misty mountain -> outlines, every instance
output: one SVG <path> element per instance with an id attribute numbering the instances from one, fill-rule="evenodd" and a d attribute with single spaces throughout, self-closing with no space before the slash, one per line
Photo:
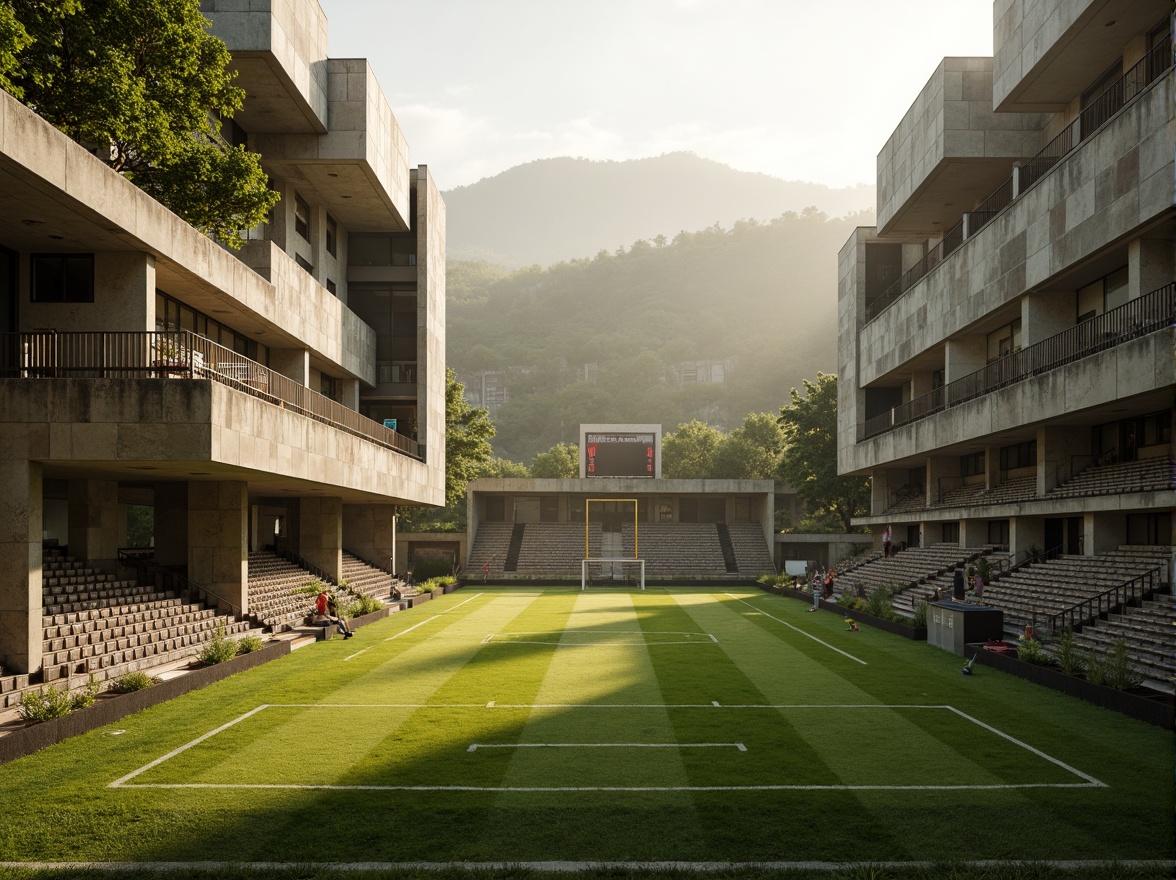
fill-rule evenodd
<path id="1" fill-rule="evenodd" d="M 792 387 L 836 367 L 837 253 L 856 225 L 870 222 L 872 215 L 833 219 L 813 210 L 787 214 L 767 222 L 741 221 L 726 229 L 716 225 L 657 241 L 637 240 L 631 246 L 541 268 L 536 266 L 512 271 L 478 262 L 450 261 L 447 277 L 447 357 L 474 404 L 488 408 L 499 432 L 493 443 L 497 455 L 524 462 L 558 442 L 576 442 L 579 423 L 660 423 L 667 431 L 696 418 L 727 431 L 737 427 L 748 412 L 778 412 Z"/>
<path id="2" fill-rule="evenodd" d="M 875 190 L 871 184 L 839 189 L 818 184 L 784 180 L 761 173 L 742 172 L 691 153 L 679 152 L 641 160 L 597 161 L 570 157 L 540 160 L 515 167 L 476 183 L 443 192 L 447 208 L 447 247 L 450 261 L 475 259 L 510 267 L 545 265 L 607 251 L 661 235 L 671 238 L 681 231 L 702 229 L 717 224 L 726 227 L 746 218 L 768 219 L 811 206 L 832 217 L 874 208 Z"/>

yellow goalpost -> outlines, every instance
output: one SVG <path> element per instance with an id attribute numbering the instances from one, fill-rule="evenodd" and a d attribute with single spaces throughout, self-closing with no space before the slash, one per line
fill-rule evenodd
<path id="1" fill-rule="evenodd" d="M 603 503 L 614 502 L 625 502 L 632 503 L 633 507 L 634 541 L 634 548 L 633 559 L 639 558 L 638 548 L 639 544 L 638 535 L 638 499 L 632 498 L 588 498 L 585 505 L 585 559 L 590 558 L 590 532 L 589 528 L 590 514 L 590 505 L 595 502 Z"/>
<path id="2" fill-rule="evenodd" d="M 585 504 L 585 551 L 581 566 L 581 589 L 586 590 L 589 578 L 589 563 L 618 563 L 631 565 L 636 562 L 638 568 L 638 578 L 640 589 L 645 590 L 645 567 L 644 560 L 639 557 L 638 510 L 638 498 L 588 498 Z M 594 502 L 599 503 L 620 502 L 633 504 L 634 545 L 632 557 L 602 557 L 592 560 L 590 556 L 590 514 L 591 506 Z"/>

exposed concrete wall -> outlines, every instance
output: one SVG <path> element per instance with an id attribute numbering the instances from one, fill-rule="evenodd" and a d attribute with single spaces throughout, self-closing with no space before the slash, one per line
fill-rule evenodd
<path id="1" fill-rule="evenodd" d="M 29 673 L 40 669 L 42 664 L 42 499 L 43 489 L 41 464 L 28 459 L 17 445 L 9 442 L 12 438 L 0 434 L 0 483 L 5 489 L 0 495 L 0 663 L 8 673 Z"/>
<path id="2" fill-rule="evenodd" d="M 188 486 L 186 482 L 160 482 L 155 484 L 154 501 L 154 536 L 155 560 L 163 566 L 186 566 L 188 561 Z"/>
<path id="3" fill-rule="evenodd" d="M 446 233 L 444 200 L 426 166 L 421 166 L 414 172 L 417 192 L 417 215 L 418 401 L 418 439 L 426 450 L 426 459 L 434 470 L 433 503 L 444 504 L 446 359 L 445 335 L 446 317 L 445 274 Z"/>
<path id="4" fill-rule="evenodd" d="M 1032 546 L 1041 550 L 1045 549 L 1044 544 L 1044 519 L 1039 516 L 1019 516 L 1013 518 L 1010 523 L 1010 551 L 1016 557 L 1022 557 Z"/>
<path id="5" fill-rule="evenodd" d="M 97 568 L 111 572 L 117 567 L 118 551 L 118 485 L 116 481 L 82 480 L 69 480 L 69 540 L 70 554 Z"/>
<path id="6" fill-rule="evenodd" d="M 1022 300 L 1021 318 L 1022 324 L 1022 347 L 1027 348 L 1074 326 L 1076 319 L 1076 297 L 1068 292 L 1061 293 L 1032 293 Z"/>
<path id="7" fill-rule="evenodd" d="M 147 253 L 119 253 L 99 252 L 94 254 L 94 303 L 34 303 L 25 295 L 20 308 L 21 329 L 27 330 L 51 328 L 60 331 L 155 331 L 155 259 Z"/>
<path id="8" fill-rule="evenodd" d="M 300 499 L 299 514 L 298 554 L 337 580 L 342 577 L 342 543 L 343 527 L 342 500 L 337 497 L 305 497 Z"/>
<path id="9" fill-rule="evenodd" d="M 247 555 L 248 515 L 248 485 L 242 481 L 192 482 L 188 486 L 188 576 L 192 581 L 208 588 L 216 595 L 247 612 L 249 608 L 247 591 L 248 569 Z"/>
<path id="10" fill-rule="evenodd" d="M 997 0 L 994 4 L 994 63 L 993 104 L 998 107 L 1007 100 L 1011 92 L 1074 23 L 1095 0 Z"/>
<path id="11" fill-rule="evenodd" d="M 383 565 L 390 565 L 395 541 L 394 520 L 396 508 L 391 505 L 342 505 L 342 547 L 371 562 Z"/>

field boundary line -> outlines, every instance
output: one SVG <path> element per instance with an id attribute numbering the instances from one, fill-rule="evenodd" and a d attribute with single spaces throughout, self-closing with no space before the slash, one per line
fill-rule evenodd
<path id="1" fill-rule="evenodd" d="M 541 748 L 734 748 L 744 753 L 748 750 L 744 743 L 733 743 L 502 743 L 496 744 L 474 743 L 467 748 L 467 752 L 474 752 L 480 749 Z"/>
<path id="2" fill-rule="evenodd" d="M 364 791 L 556 793 L 643 792 L 648 793 L 667 792 L 816 791 L 981 791 L 1047 789 L 1082 789 L 1104 787 L 1101 783 L 1076 782 L 1072 783 L 998 783 L 976 784 L 787 784 L 711 786 L 481 786 L 459 785 L 353 785 L 301 783 L 135 783 L 117 786 L 123 788 L 186 789 L 228 789 Z"/>
<path id="3" fill-rule="evenodd" d="M 798 627 L 771 614 L 754 605 L 745 599 L 730 593 L 724 593 L 730 598 L 747 605 L 763 615 L 789 628 L 850 659 L 863 665 L 869 665 L 867 662 L 845 651 L 830 644 Z"/>

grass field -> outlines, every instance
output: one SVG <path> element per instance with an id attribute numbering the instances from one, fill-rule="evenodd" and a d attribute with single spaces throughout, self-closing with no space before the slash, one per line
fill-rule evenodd
<path id="1" fill-rule="evenodd" d="M 613 591 L 469 588 L 360 630 L 352 641 L 332 640 L 0 768 L 0 862 L 58 861 L 355 863 L 456 862 L 906 862 L 996 860 L 1171 860 L 1173 853 L 1173 759 L 1171 734 L 986 669 L 962 677 L 960 657 L 876 631 L 849 632 L 836 614 L 806 614 L 804 604 L 746 589 Z"/>

